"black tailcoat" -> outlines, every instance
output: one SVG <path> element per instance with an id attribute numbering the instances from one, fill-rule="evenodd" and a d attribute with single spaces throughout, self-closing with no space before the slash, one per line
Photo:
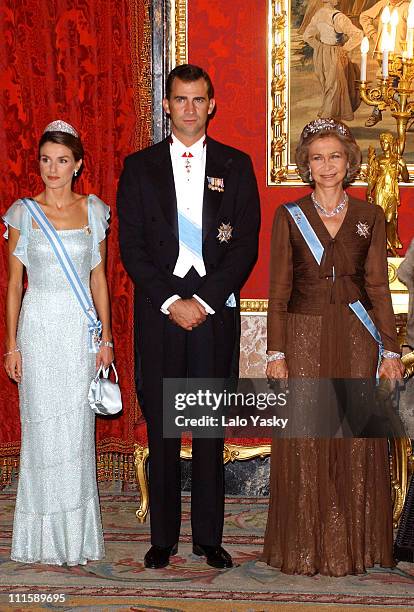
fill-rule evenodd
<path id="1" fill-rule="evenodd" d="M 257 257 L 260 214 L 257 186 L 250 158 L 246 154 L 206 137 L 206 167 L 202 218 L 203 255 L 207 275 L 200 278 L 193 268 L 183 280 L 173 274 L 179 251 L 177 205 L 169 139 L 127 157 L 118 190 L 118 207 L 120 250 L 124 265 L 135 285 L 135 332 L 137 389 L 147 425 L 150 453 L 150 508 L 152 543 L 167 547 L 178 541 L 180 518 L 179 440 L 164 439 L 162 433 L 162 377 L 229 377 L 238 367 L 240 331 L 239 293 Z M 222 440 L 194 440 L 192 464 L 192 515 L 193 539 L 199 544 L 220 544 L 223 518 L 223 491 Z M 160 310 L 161 305 L 175 293 L 186 299 L 195 293 L 216 311 L 201 325 L 190 332 L 176 326 Z M 211 190 L 208 186 L 207 177 L 224 179 L 224 191 Z M 222 224 L 230 225 L 233 233 L 228 241 L 219 241 L 218 234 Z M 231 292 L 236 295 L 237 309 L 224 306 Z"/>

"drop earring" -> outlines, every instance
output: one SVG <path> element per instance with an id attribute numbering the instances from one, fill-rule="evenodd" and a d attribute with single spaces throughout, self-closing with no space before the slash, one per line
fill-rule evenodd
<path id="1" fill-rule="evenodd" d="M 77 177 L 78 171 L 79 170 L 75 169 L 73 175 L 74 173 L 74 177 Z"/>
<path id="2" fill-rule="evenodd" d="M 312 182 L 313 180 L 311 168 L 309 165 L 309 182 Z"/>

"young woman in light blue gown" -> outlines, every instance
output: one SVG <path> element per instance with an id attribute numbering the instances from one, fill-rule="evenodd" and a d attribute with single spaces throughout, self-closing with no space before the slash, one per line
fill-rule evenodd
<path id="1" fill-rule="evenodd" d="M 95 195 L 84 196 L 72 191 L 73 184 L 82 169 L 83 147 L 76 130 L 65 122 L 59 120 L 47 125 L 39 144 L 39 167 L 45 190 L 33 198 L 56 231 L 92 300 L 102 325 L 102 339 L 97 353 L 90 352 L 88 344 L 88 321 L 44 232 L 36 225 L 23 201 L 18 199 L 9 209 L 3 218 L 6 225 L 9 250 L 9 279 L 6 304 L 6 352 L 4 358 L 5 369 L 10 378 L 18 383 L 22 435 L 18 487 L 13 530 L 11 558 L 19 562 L 76 565 L 105 557 L 96 475 L 95 440 L 95 415 L 88 403 L 88 388 L 98 366 L 111 364 L 113 357 L 109 298 L 105 273 L 106 235 L 109 208 Z M 28 285 L 23 297 L 23 269 L 27 271 Z"/>

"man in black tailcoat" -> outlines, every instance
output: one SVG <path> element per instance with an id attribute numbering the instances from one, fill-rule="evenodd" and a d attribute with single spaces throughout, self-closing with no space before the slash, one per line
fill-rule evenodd
<path id="1" fill-rule="evenodd" d="M 245 154 L 206 136 L 206 126 L 215 106 L 212 82 L 207 73 L 197 66 L 182 65 L 175 68 L 168 77 L 163 107 L 171 120 L 172 134 L 162 142 L 127 157 L 118 190 L 119 239 L 123 262 L 135 285 L 135 326 L 137 386 L 148 433 L 150 470 L 149 479 L 151 546 L 144 559 L 145 567 L 164 568 L 177 550 L 181 515 L 180 440 L 163 438 L 163 378 L 229 378 L 237 368 L 240 336 L 239 292 L 257 257 L 259 221 L 259 201 L 256 181 L 250 158 Z M 192 444 L 191 517 L 194 553 L 205 556 L 208 563 L 215 567 L 232 567 L 232 558 L 221 546 L 224 511 L 223 439 L 195 439 Z"/>

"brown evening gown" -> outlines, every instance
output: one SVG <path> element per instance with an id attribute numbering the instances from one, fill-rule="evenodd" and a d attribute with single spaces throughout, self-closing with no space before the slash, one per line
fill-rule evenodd
<path id="1" fill-rule="evenodd" d="M 291 217 L 283 206 L 277 210 L 272 233 L 270 294 L 268 314 L 268 350 L 285 351 L 290 377 L 370 378 L 376 374 L 378 345 L 346 304 L 360 299 L 381 333 L 385 349 L 399 352 L 388 284 L 384 216 L 379 207 L 351 198 L 343 223 L 333 240 L 313 206 L 310 196 L 298 201 L 325 248 L 324 259 L 319 267 Z M 394 565 L 392 553 L 392 514 L 387 439 L 355 438 L 274 439 L 272 444 L 269 511 L 262 560 L 288 574 L 341 576 L 361 573 L 376 564 L 389 567 Z M 330 271 L 333 265 L 336 273 L 334 282 Z"/>

